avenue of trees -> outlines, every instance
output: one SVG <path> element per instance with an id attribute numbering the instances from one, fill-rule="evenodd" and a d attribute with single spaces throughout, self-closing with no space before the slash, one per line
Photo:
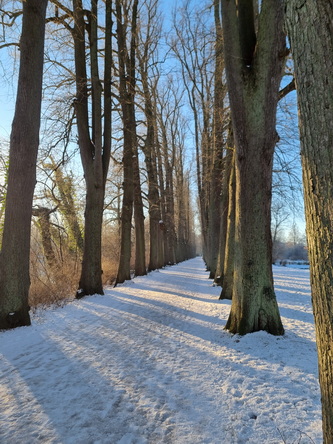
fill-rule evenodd
<path id="1" fill-rule="evenodd" d="M 333 443 L 333 317 L 332 294 L 333 269 L 332 208 L 332 126 L 333 88 L 332 69 L 333 0 L 214 0 L 201 5 L 186 0 L 172 16 L 171 32 L 164 36 L 159 0 L 27 0 L 23 2 L 2 2 L 3 50 L 20 56 L 16 105 L 10 141 L 8 167 L 4 173 L 5 188 L 2 194 L 2 234 L 0 264 L 0 330 L 29 324 L 29 258 L 32 247 L 31 222 L 33 218 L 41 249 L 36 255 L 44 266 L 44 279 L 62 279 L 61 264 L 68 263 L 77 271 L 76 298 L 103 292 L 103 251 L 116 251 L 117 270 L 113 278 L 116 285 L 147 272 L 194 256 L 197 219 L 201 226 L 203 256 L 211 277 L 222 288 L 220 297 L 233 300 L 226 330 L 242 335 L 260 330 L 276 335 L 284 333 L 274 290 L 272 271 L 272 205 L 274 158 L 280 138 L 277 128 L 277 112 L 280 100 L 296 87 L 298 93 L 302 161 L 308 245 L 322 395 L 324 443 Z M 292 55 L 296 79 L 282 83 Z M 69 164 L 79 158 L 81 166 L 68 173 Z M 105 244 L 111 229 L 116 234 L 111 243 Z M 76 193 L 83 187 L 85 198 L 80 200 Z M 77 170 L 83 171 L 83 179 L 77 177 Z"/>

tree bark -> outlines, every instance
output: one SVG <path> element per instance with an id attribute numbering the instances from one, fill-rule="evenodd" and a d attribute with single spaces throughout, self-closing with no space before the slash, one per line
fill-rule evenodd
<path id="1" fill-rule="evenodd" d="M 156 111 L 156 89 L 159 77 L 151 68 L 154 64 L 154 51 L 159 40 L 160 36 L 160 26 L 157 15 L 158 7 L 157 2 L 148 2 L 145 4 L 146 10 L 146 23 L 140 23 L 138 35 L 139 43 L 137 51 L 137 55 L 139 71 L 142 88 L 142 94 L 144 102 L 144 112 L 146 120 L 146 134 L 143 147 L 148 183 L 148 201 L 149 223 L 149 253 L 148 272 L 160 268 L 164 265 L 162 251 L 162 231 L 160 228 L 160 221 L 162 220 L 160 204 L 160 196 L 158 186 L 156 149 L 158 133 L 155 129 L 157 128 Z"/>
<path id="2" fill-rule="evenodd" d="M 212 155 L 212 159 L 213 165 L 210 174 L 209 200 L 208 207 L 208 244 L 209 248 L 207 260 L 208 266 L 210 272 L 209 279 L 215 279 L 218 259 L 220 234 L 222 211 L 221 198 L 223 175 L 223 150 L 222 146 L 218 145 L 214 147 L 214 152 Z"/>
<path id="3" fill-rule="evenodd" d="M 168 263 L 169 240 L 168 238 L 167 231 L 165 223 L 166 219 L 166 199 L 165 184 L 163 172 L 163 166 L 161 150 L 161 145 L 157 136 L 156 141 L 157 168 L 158 176 L 158 182 L 160 197 L 161 219 L 159 222 L 159 227 L 161 231 L 162 235 L 162 241 L 163 249 L 162 247 L 163 259 L 163 265 L 167 265 Z M 155 130 L 157 133 L 157 126 Z"/>
<path id="4" fill-rule="evenodd" d="M 45 20 L 47 0 L 26 0 L 23 4 L 23 14 L 22 33 L 20 43 L 20 67 L 15 111 L 10 140 L 10 146 L 8 180 L 4 228 L 0 264 L 0 329 L 7 329 L 21 326 L 30 325 L 28 298 L 30 284 L 29 269 L 31 224 L 33 195 L 36 181 L 36 164 L 39 141 L 39 137 L 42 91 L 43 63 L 45 32 Z"/>
<path id="5" fill-rule="evenodd" d="M 275 335 L 284 334 L 273 286 L 270 217 L 273 152 L 277 140 L 275 126 L 279 87 L 284 64 L 285 38 L 283 31 L 283 2 L 272 0 L 263 0 L 260 7 L 258 32 L 255 25 L 252 2 L 238 2 L 234 0 L 221 0 L 225 50 L 225 61 L 236 153 L 236 207 L 235 264 L 231 312 L 226 327 L 233 333 L 245 334 L 259 330 L 264 330 Z M 247 30 L 242 29 L 247 25 Z"/>
<path id="6" fill-rule="evenodd" d="M 226 154 L 224 158 L 222 185 L 220 200 L 221 212 L 220 210 L 221 216 L 220 225 L 219 240 L 218 257 L 214 282 L 218 285 L 223 285 L 224 276 L 226 251 L 227 247 L 228 220 L 229 196 L 230 198 L 229 186 L 231 171 L 233 167 L 233 160 L 234 156 L 232 131 L 230 129 L 227 142 Z"/>
<path id="7" fill-rule="evenodd" d="M 162 218 L 160 204 L 160 196 L 158 188 L 158 178 L 156 152 L 156 139 L 157 135 L 155 133 L 156 121 L 154 121 L 154 116 L 152 103 L 150 97 L 148 86 L 145 88 L 145 111 L 147 122 L 147 132 L 144 149 L 145 158 L 148 180 L 148 187 L 149 223 L 150 249 L 148 269 L 150 271 L 160 268 L 164 265 L 162 251 L 162 231 L 160 227 Z"/>
<path id="8" fill-rule="evenodd" d="M 135 233 L 135 276 L 142 276 L 147 274 L 145 252 L 146 254 L 145 243 L 145 229 L 144 220 L 145 220 L 143 208 L 143 202 L 141 189 L 141 185 L 139 163 L 139 158 L 138 154 L 137 143 L 136 144 L 135 154 L 132 159 L 133 163 L 134 172 L 133 176 L 134 180 L 134 211 Z"/>
<path id="9" fill-rule="evenodd" d="M 177 157 L 175 161 L 175 203 L 176 211 L 175 209 L 176 223 L 176 237 L 177 241 L 176 246 L 176 262 L 178 263 L 186 260 L 187 256 L 187 220 L 188 218 L 186 200 L 187 194 L 185 177 L 184 176 L 184 162 L 182 149 L 179 142 L 178 147 L 178 153 Z"/>
<path id="10" fill-rule="evenodd" d="M 38 218 L 38 227 L 40 232 L 42 243 L 43 250 L 46 261 L 49 268 L 52 269 L 57 265 L 57 261 L 52 244 L 51 227 L 50 218 L 50 214 L 56 210 L 54 209 L 50 210 L 50 209 L 43 207 L 37 208 L 32 208 L 32 215 Z"/>
<path id="11" fill-rule="evenodd" d="M 84 244 L 84 249 L 79 287 L 76 297 L 81 298 L 86 295 L 99 294 L 104 294 L 103 290 L 102 277 L 101 251 L 102 245 L 101 241 L 102 235 L 103 208 L 104 202 L 104 186 L 96 187 L 95 177 L 88 178 L 86 175 L 86 187 L 85 221 L 84 232 L 85 230 Z"/>
<path id="12" fill-rule="evenodd" d="M 223 35 L 221 19 L 219 12 L 219 0 L 214 0 L 214 14 L 216 38 L 215 47 L 214 89 L 214 107 L 212 148 L 211 171 L 209 205 L 209 234 L 210 262 L 209 266 L 210 270 L 210 279 L 215 279 L 219 260 L 219 256 L 220 236 L 224 235 L 221 231 L 221 219 L 226 219 L 225 214 L 225 206 L 222 206 L 222 196 L 223 178 L 225 162 L 223 158 L 225 145 L 224 138 L 226 123 L 226 114 L 224 106 L 224 101 L 226 92 L 226 88 L 223 82 L 224 61 L 223 48 Z"/>
<path id="13" fill-rule="evenodd" d="M 231 159 L 230 164 L 230 168 L 228 192 L 228 210 L 227 219 L 226 242 L 224 257 L 224 264 L 222 286 L 221 294 L 219 299 L 226 299 L 231 300 L 232 298 L 233 287 L 234 265 L 235 239 L 235 220 L 236 186 L 235 163 L 235 157 L 234 152 L 230 150 L 230 154 Z"/>
<path id="14" fill-rule="evenodd" d="M 131 279 L 130 267 L 131 253 L 131 234 L 134 198 L 134 178 L 133 157 L 136 156 L 137 149 L 136 126 L 134 102 L 135 92 L 135 66 L 136 34 L 137 8 L 139 1 L 135 0 L 132 7 L 131 30 L 131 37 L 130 50 L 128 53 L 126 42 L 126 31 L 125 24 L 130 18 L 124 16 L 127 12 L 122 10 L 122 1 L 116 0 L 117 31 L 119 69 L 119 92 L 122 112 L 123 130 L 123 173 L 124 177 L 123 186 L 123 197 L 121 219 L 121 240 L 120 255 L 116 283 L 117 284 Z"/>
<path id="15" fill-rule="evenodd" d="M 165 175 L 164 201 L 165 213 L 163 220 L 165 227 L 165 232 L 164 230 L 166 241 L 165 258 L 166 264 L 171 265 L 176 264 L 176 242 L 174 202 L 173 182 L 174 152 L 171 153 L 171 159 L 169 159 L 168 150 L 168 143 L 165 125 L 162 129 L 163 139 L 162 144 Z"/>
<path id="16" fill-rule="evenodd" d="M 137 52 L 138 66 L 141 80 L 142 94 L 144 102 L 144 112 L 146 120 L 146 134 L 143 147 L 148 183 L 148 201 L 149 223 L 149 253 L 148 272 L 160 268 L 164 265 L 163 254 L 163 239 L 161 207 L 160 193 L 158 186 L 157 158 L 156 147 L 158 143 L 158 136 L 156 104 L 157 99 L 156 95 L 156 91 L 160 76 L 155 61 L 156 49 L 159 43 L 162 29 L 158 14 L 159 8 L 158 2 L 154 1 L 143 2 L 144 12 L 142 21 L 140 19 L 138 37 L 139 42 Z"/>
<path id="17" fill-rule="evenodd" d="M 98 7 L 98 0 L 91 0 L 91 10 L 89 16 L 89 39 L 91 82 L 91 122 L 92 128 L 90 137 L 89 118 L 89 105 L 88 82 L 86 66 L 86 41 L 85 34 L 86 24 L 84 18 L 85 11 L 83 9 L 82 0 L 73 0 L 74 22 L 73 36 L 74 40 L 76 80 L 76 99 L 75 103 L 80 153 L 85 176 L 86 188 L 86 197 L 83 259 L 78 291 L 75 297 L 80 298 L 86 295 L 96 294 L 103 294 L 101 254 L 101 241 L 104 199 L 106 179 L 110 158 L 111 136 L 111 101 L 110 86 L 111 80 L 110 76 L 111 68 L 111 1 L 107 1 L 105 7 L 105 14 L 107 26 L 105 37 L 104 90 L 104 114 L 102 118 L 102 85 L 99 77 L 98 58 L 98 17 L 97 13 Z M 104 141 L 102 132 L 104 122 Z"/>
<path id="18" fill-rule="evenodd" d="M 333 61 L 331 55 L 333 51 L 333 22 L 333 0 L 306 1 L 290 0 L 286 7 L 287 27 L 293 56 L 299 107 L 301 147 L 307 234 L 313 307 L 315 320 L 323 419 L 323 436 L 325 444 L 331 444 L 333 440 L 333 314 L 333 268 L 332 264 L 333 252 L 333 210 L 332 206 L 333 194 L 333 160 L 332 156 L 333 134 L 332 112 L 333 108 Z"/>
<path id="19" fill-rule="evenodd" d="M 145 113 L 147 121 L 147 132 L 144 149 L 146 167 L 147 171 L 148 181 L 149 229 L 150 249 L 148 271 L 151 271 L 160 268 L 164 265 L 162 257 L 162 231 L 160 227 L 162 219 L 160 205 L 160 197 L 158 187 L 156 149 L 156 136 L 155 132 L 156 122 L 154 119 L 153 107 L 148 86 L 148 82 L 144 82 L 145 75 L 142 68 L 141 72 L 143 83 L 145 99 Z"/>

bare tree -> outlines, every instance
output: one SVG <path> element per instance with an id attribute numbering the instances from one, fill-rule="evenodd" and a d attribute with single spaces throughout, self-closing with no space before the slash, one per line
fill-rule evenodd
<path id="1" fill-rule="evenodd" d="M 174 177 L 176 157 L 176 148 L 175 139 L 178 128 L 178 122 L 180 115 L 180 99 L 177 85 L 175 85 L 173 78 L 169 77 L 167 83 L 164 87 L 159 89 L 158 96 L 158 121 L 160 133 L 160 142 L 157 147 L 160 168 L 159 172 L 162 213 L 164 240 L 164 244 L 165 264 L 173 264 L 177 262 L 176 252 L 177 248 L 177 242 L 175 216 L 175 202 Z"/>
<path id="2" fill-rule="evenodd" d="M 236 224 L 235 261 L 231 312 L 226 327 L 230 332 L 244 334 L 262 329 L 276 335 L 283 334 L 284 330 L 281 321 L 273 286 L 270 214 L 273 154 L 277 140 L 276 125 L 276 110 L 283 67 L 285 62 L 285 36 L 283 30 L 283 3 L 271 0 L 263 0 L 255 10 L 253 1 L 241 2 L 234 0 L 221 0 L 226 70 L 235 145 L 236 189 Z"/>
<path id="3" fill-rule="evenodd" d="M 141 20 L 138 35 L 139 40 L 137 54 L 140 77 L 146 128 L 146 133 L 142 149 L 145 157 L 148 185 L 149 236 L 149 248 L 150 250 L 148 268 L 149 271 L 162 267 L 164 264 L 162 220 L 160 194 L 158 184 L 157 158 L 158 130 L 156 103 L 156 97 L 158 85 L 161 76 L 157 69 L 152 68 L 157 65 L 157 49 L 161 34 L 161 19 L 158 13 L 158 1 L 153 0 L 145 3 L 146 13 L 146 21 Z"/>
<path id="4" fill-rule="evenodd" d="M 196 171 L 200 210 L 200 217 L 203 240 L 203 255 L 208 270 L 211 270 L 213 256 L 217 251 L 218 243 L 211 233 L 216 227 L 219 232 L 219 216 L 220 204 L 210 205 L 212 195 L 219 194 L 219 185 L 215 183 L 215 176 L 214 165 L 220 167 L 219 156 L 215 156 L 212 132 L 213 121 L 218 115 L 213 113 L 214 94 L 213 90 L 214 80 L 214 52 L 212 34 L 214 36 L 213 25 L 210 21 L 210 12 L 206 5 L 195 7 L 189 0 L 185 0 L 180 8 L 173 13 L 173 23 L 175 34 L 171 41 L 171 49 L 180 63 L 181 74 L 186 90 L 188 100 L 193 116 L 194 139 L 196 154 Z M 211 247 L 212 241 L 216 249 Z M 215 236 L 218 238 L 218 231 Z"/>
<path id="5" fill-rule="evenodd" d="M 20 67 L 15 111 L 11 134 L 8 179 L 8 188 L 6 198 L 5 218 L 0 263 L 0 329 L 6 329 L 30 324 L 28 297 L 30 284 L 29 267 L 32 203 L 36 179 L 36 166 L 39 138 L 42 91 L 43 57 L 47 0 L 26 0 L 23 4 L 23 14 L 22 33 L 20 43 Z"/>
<path id="6" fill-rule="evenodd" d="M 121 245 L 119 263 L 116 283 L 121 283 L 127 280 L 131 279 L 130 269 L 131 251 L 131 235 L 134 195 L 136 196 L 136 206 L 138 203 L 138 195 L 141 191 L 136 188 L 140 185 L 134 182 L 139 180 L 137 152 L 136 116 L 135 115 L 135 86 L 136 82 L 135 73 L 136 64 L 137 18 L 137 14 L 138 0 L 133 0 L 131 7 L 126 1 L 124 5 L 120 0 L 116 0 L 117 35 L 118 53 L 119 87 L 119 99 L 122 113 L 123 131 L 123 169 L 124 173 L 122 211 L 121 216 Z M 142 241 L 143 232 L 136 231 L 137 238 L 137 242 Z M 141 217 L 136 213 L 136 224 Z M 143 253 L 142 249 L 137 248 L 138 254 Z M 128 49 L 127 33 L 130 35 L 129 40 L 129 47 Z"/>
<path id="7" fill-rule="evenodd" d="M 101 256 L 101 241 L 105 186 L 110 157 L 111 141 L 111 63 L 112 59 L 111 48 L 112 21 L 111 16 L 111 0 L 105 2 L 105 23 L 104 76 L 102 82 L 99 75 L 98 20 L 98 0 L 91 0 L 91 9 L 88 13 L 89 27 L 89 51 L 90 59 L 92 136 L 90 136 L 89 123 L 89 103 L 88 80 L 86 62 L 86 29 L 85 16 L 88 12 L 83 9 L 82 0 L 73 0 L 73 9 L 74 27 L 73 31 L 75 58 L 76 92 L 75 110 L 76 112 L 79 143 L 82 165 L 84 170 L 86 185 L 86 195 L 84 249 L 81 275 L 77 297 L 96 293 L 103 294 Z"/>

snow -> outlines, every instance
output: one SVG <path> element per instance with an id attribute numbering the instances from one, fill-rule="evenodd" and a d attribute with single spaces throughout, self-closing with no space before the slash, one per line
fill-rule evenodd
<path id="1" fill-rule="evenodd" d="M 199 257 L 106 290 L 104 296 L 91 296 L 59 308 L 35 311 L 31 326 L 0 333 L 0 378 L 0 442 L 6 444 L 60 443 L 65 444 L 241 444 L 322 443 L 320 394 L 318 382 L 316 350 L 308 270 L 274 266 L 275 286 L 286 334 L 282 337 L 274 337 L 262 331 L 244 336 L 231 335 L 223 329 L 230 309 L 230 302 L 217 300 L 221 289 L 213 286 Z"/>

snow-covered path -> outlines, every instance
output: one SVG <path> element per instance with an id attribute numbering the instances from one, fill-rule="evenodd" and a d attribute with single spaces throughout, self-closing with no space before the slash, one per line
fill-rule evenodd
<path id="1" fill-rule="evenodd" d="M 243 444 L 313 443 L 318 444 L 322 441 L 320 396 L 317 378 L 317 362 L 310 294 L 308 271 L 274 267 L 277 294 L 286 332 L 285 337 L 276 337 L 260 332 L 243 337 L 233 336 L 223 330 L 230 308 L 230 302 L 218 300 L 220 289 L 212 286 L 201 258 L 195 259 L 158 271 L 115 288 L 107 288 L 105 296 L 95 296 L 71 303 L 62 308 L 39 311 L 33 316 L 33 326 L 0 333 L 0 444 L 60 443 L 65 444 L 154 444 L 160 443 L 181 444 Z"/>

